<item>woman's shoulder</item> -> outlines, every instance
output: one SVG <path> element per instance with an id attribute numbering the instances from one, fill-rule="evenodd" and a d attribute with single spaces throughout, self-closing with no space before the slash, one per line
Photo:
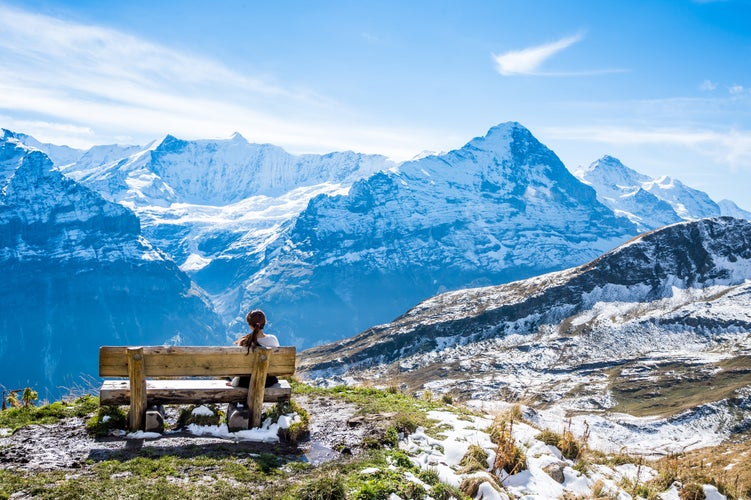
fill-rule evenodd
<path id="1" fill-rule="evenodd" d="M 278 340 L 276 336 L 271 334 L 264 334 L 264 336 L 257 339 L 259 344 L 265 347 L 279 347 L 280 345 Z"/>

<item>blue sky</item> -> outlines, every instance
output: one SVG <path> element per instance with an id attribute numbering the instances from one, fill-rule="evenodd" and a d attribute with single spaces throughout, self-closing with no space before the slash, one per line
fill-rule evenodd
<path id="1" fill-rule="evenodd" d="M 518 121 L 560 156 L 571 171 L 608 153 L 649 176 L 671 175 L 719 200 L 726 197 L 751 210 L 751 0 L 496 1 L 145 1 L 111 2 L 93 1 L 0 0 L 0 125 L 49 142 L 80 147 L 110 143 L 145 144 L 168 133 L 184 138 L 226 138 L 237 130 L 252 142 L 272 142 L 294 153 L 353 150 L 405 160 L 425 150 L 444 151 L 457 148 L 501 122 Z"/>

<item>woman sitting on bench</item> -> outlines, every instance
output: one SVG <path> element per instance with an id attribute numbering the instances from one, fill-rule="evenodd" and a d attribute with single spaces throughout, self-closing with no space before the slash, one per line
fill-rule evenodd
<path id="1" fill-rule="evenodd" d="M 249 311 L 245 318 L 252 330 L 251 333 L 244 335 L 233 343 L 247 348 L 248 353 L 257 346 L 271 348 L 280 346 L 279 342 L 276 336 L 262 332 L 266 322 L 266 316 L 260 309 Z M 226 384 L 236 387 L 249 387 L 250 377 L 246 376 L 236 377 Z M 265 387 L 270 387 L 278 382 L 277 376 L 266 376 Z"/>

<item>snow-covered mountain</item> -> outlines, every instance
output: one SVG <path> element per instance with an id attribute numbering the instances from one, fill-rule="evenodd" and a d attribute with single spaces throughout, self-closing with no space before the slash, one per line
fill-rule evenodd
<path id="1" fill-rule="evenodd" d="M 665 176 L 655 179 L 651 178 L 623 165 L 619 160 L 610 156 L 605 156 L 587 167 L 573 172 L 579 179 L 595 188 L 599 200 L 619 214 L 625 215 L 643 231 L 654 229 L 682 220 L 692 220 L 723 215 L 746 218 L 751 215 L 729 202 L 722 204 L 715 203 L 706 193 L 689 187 L 678 180 Z"/>
<path id="2" fill-rule="evenodd" d="M 247 307 L 265 307 L 272 317 L 272 325 L 285 341 L 301 347 L 352 335 L 368 326 L 390 320 L 415 303 L 442 291 L 503 282 L 581 264 L 644 230 L 723 209 L 701 194 L 674 182 L 671 189 L 606 157 L 592 165 L 584 177 L 597 193 L 568 173 L 556 156 L 518 123 L 499 125 L 458 150 L 447 153 L 426 153 L 398 166 L 383 157 L 344 152 L 325 155 L 291 155 L 271 144 L 251 144 L 238 134 L 226 140 L 186 141 L 169 136 L 148 146 L 99 146 L 81 154 L 77 160 L 57 166 L 66 176 L 135 211 L 145 237 L 168 255 L 208 293 L 233 335 L 245 327 L 242 318 Z M 707 203 L 687 202 L 688 195 Z"/>
<path id="3" fill-rule="evenodd" d="M 740 208 L 737 204 L 732 201 L 724 199 L 718 202 L 718 206 L 720 207 L 722 215 L 737 218 L 751 220 L 751 212 Z"/>
<path id="4" fill-rule="evenodd" d="M 394 165 L 383 156 L 341 152 L 319 155 L 292 155 L 271 144 L 251 144 L 239 134 L 234 134 L 230 139 L 187 141 L 170 136 L 141 149 L 108 151 L 106 161 L 101 160 L 106 151 L 99 151 L 96 157 L 88 153 L 77 162 L 61 169 L 66 175 L 97 191 L 106 198 L 132 208 L 140 218 L 145 236 L 160 248 L 168 253 L 205 288 L 212 292 L 217 307 L 229 319 L 241 314 L 237 300 L 239 287 L 258 267 L 266 247 L 280 235 L 315 195 L 344 193 L 355 180 Z"/>
<path id="5" fill-rule="evenodd" d="M 459 150 L 406 163 L 355 183 L 347 195 L 315 197 L 284 237 L 270 244 L 261 267 L 246 284 L 242 309 L 255 304 L 269 304 L 275 328 L 282 330 L 285 335 L 303 337 L 303 346 L 349 336 L 369 326 L 397 316 L 409 306 L 442 291 L 509 281 L 584 263 L 636 235 L 636 227 L 597 201 L 594 190 L 572 177 L 554 153 L 536 140 L 526 128 L 514 122 L 492 128 L 486 136 L 475 138 Z"/>
<path id="6" fill-rule="evenodd" d="M 198 344 L 226 343 L 225 327 L 213 309 L 207 295 L 184 274 L 171 259 L 141 236 L 139 221 L 134 213 L 121 205 L 107 201 L 98 194 L 62 175 L 44 153 L 26 146 L 12 135 L 6 133 L 0 143 L 0 264 L 0 319 L 0 384 L 10 389 L 31 386 L 40 390 L 40 395 L 54 397 L 81 381 L 81 375 L 95 376 L 97 372 L 98 346 L 110 344 L 160 344 L 168 342 Z"/>
<path id="7" fill-rule="evenodd" d="M 751 221 L 723 217 L 678 223 L 638 237 L 584 265 L 503 285 L 444 293 L 424 301 L 394 321 L 367 330 L 353 338 L 303 351 L 297 368 L 302 377 L 311 379 L 366 380 L 386 385 L 397 382 L 411 387 L 487 400 L 500 398 L 530 402 L 539 409 L 559 408 L 563 412 L 585 412 L 609 417 L 599 425 L 612 427 L 613 433 L 631 425 L 649 426 L 656 435 L 680 424 L 685 441 L 700 428 L 709 428 L 723 437 L 751 428 Z M 650 420 L 622 417 L 619 412 Z"/>

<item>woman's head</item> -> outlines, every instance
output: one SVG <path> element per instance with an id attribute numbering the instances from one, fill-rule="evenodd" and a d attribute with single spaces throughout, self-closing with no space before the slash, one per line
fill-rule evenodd
<path id="1" fill-rule="evenodd" d="M 235 341 L 236 344 L 247 348 L 249 353 L 251 348 L 254 348 L 259 345 L 258 340 L 259 333 L 263 337 L 262 331 L 266 323 L 266 318 L 264 313 L 260 310 L 252 310 L 246 315 L 246 320 L 252 330 L 252 332 Z"/>
<path id="2" fill-rule="evenodd" d="M 264 313 L 260 309 L 249 311 L 246 317 L 246 320 L 252 330 L 262 330 L 266 323 L 266 318 Z"/>

